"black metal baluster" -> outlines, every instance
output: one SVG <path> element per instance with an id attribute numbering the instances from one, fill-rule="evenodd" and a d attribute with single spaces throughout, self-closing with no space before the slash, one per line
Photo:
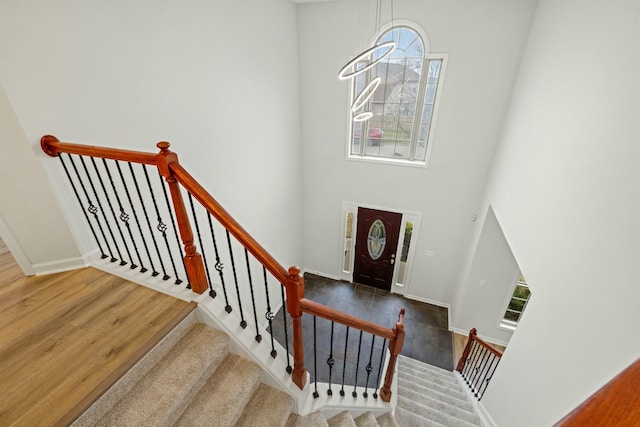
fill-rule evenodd
<path id="1" fill-rule="evenodd" d="M 93 210 L 99 210 L 101 213 L 108 231 L 115 246 L 117 252 L 121 261 L 122 258 L 118 248 L 117 243 L 114 236 L 103 208 L 92 180 L 85 162 L 84 157 L 80 155 L 79 157 L 84 170 L 88 180 L 94 196 L 98 205 L 98 209 Z M 114 262 L 118 260 L 111 252 L 111 256 L 110 262 Z"/>
<path id="2" fill-rule="evenodd" d="M 346 326 L 345 341 L 345 346 L 343 358 L 343 367 L 342 380 L 341 389 L 339 393 L 343 398 L 345 395 L 344 387 L 345 381 L 346 366 L 347 356 L 348 342 L 349 330 L 349 326 Z"/>
<path id="3" fill-rule="evenodd" d="M 289 375 L 292 371 L 292 367 L 290 362 L 289 345 L 287 325 L 287 316 L 288 314 L 286 310 L 286 303 L 285 298 L 284 287 L 281 283 L 280 289 L 281 289 L 282 308 L 283 314 L 284 331 L 285 337 L 285 345 L 286 349 L 287 365 L 286 370 Z"/>
<path id="4" fill-rule="evenodd" d="M 377 392 L 380 385 L 381 374 L 381 370 L 383 365 L 385 353 L 387 339 L 385 338 L 384 338 L 381 352 L 379 366 L 377 378 L 376 383 L 376 387 L 373 396 L 376 400 L 378 396 Z"/>
<path id="5" fill-rule="evenodd" d="M 476 354 L 478 350 L 478 346 L 476 341 L 472 341 L 471 349 L 468 356 L 466 361 L 465 362 L 465 366 L 463 370 L 463 379 L 464 377 L 466 383 L 469 385 L 469 383 L 468 379 L 471 372 L 473 368 L 473 360 L 476 356 Z"/>
<path id="6" fill-rule="evenodd" d="M 192 213 L 194 225 L 195 225 L 196 233 L 200 246 L 204 263 L 206 275 L 210 290 L 209 295 L 213 298 L 215 298 L 216 294 L 213 288 L 208 264 L 205 251 L 203 245 L 198 221 L 191 193 L 188 193 L 188 198 L 190 205 Z"/>
<path id="7" fill-rule="evenodd" d="M 333 393 L 331 388 L 332 382 L 332 369 L 335 363 L 335 361 L 333 357 L 333 347 L 334 327 L 334 323 L 332 320 L 331 324 L 330 347 L 330 352 L 329 357 L 327 360 L 327 364 L 329 367 L 329 381 L 328 386 L 329 384 L 328 390 L 327 392 L 328 396 L 332 396 Z"/>
<path id="8" fill-rule="evenodd" d="M 363 394 L 363 397 L 368 398 L 368 391 L 367 393 L 369 383 L 370 375 L 373 370 L 372 364 L 372 360 L 375 341 L 376 336 L 372 334 L 372 340 L 371 344 L 370 355 L 368 363 L 365 368 L 367 373 L 367 375 L 365 383 L 365 390 Z"/>
<path id="9" fill-rule="evenodd" d="M 158 171 L 158 175 L 163 192 L 166 205 L 169 215 L 180 255 L 180 259 L 186 275 L 186 266 L 184 262 L 185 256 L 183 250 L 183 245 L 179 237 L 173 213 L 172 205 L 169 200 L 165 185 L 166 185 L 165 181 L 160 173 Z M 183 282 L 180 278 L 172 257 L 171 256 L 171 261 L 176 279 L 174 284 L 178 285 Z M 190 282 L 186 288 L 191 289 Z M 201 250 L 204 251 L 204 250 L 201 243 Z"/>
<path id="10" fill-rule="evenodd" d="M 473 361 L 471 366 L 471 370 L 469 373 L 469 382 L 467 383 L 473 390 L 473 382 L 478 372 L 478 366 L 483 355 L 482 349 L 483 347 L 475 341 L 473 343 L 476 347 L 476 356 Z"/>
<path id="11" fill-rule="evenodd" d="M 483 350 L 481 360 L 476 367 L 476 372 L 472 380 L 472 389 L 474 393 L 475 397 L 477 397 L 478 384 L 480 383 L 482 375 L 482 371 L 484 370 L 484 366 L 488 357 L 491 353 L 483 347 Z"/>
<path id="12" fill-rule="evenodd" d="M 483 378 L 482 384 L 480 386 L 478 392 L 478 400 L 481 399 L 495 370 L 497 364 L 493 364 L 500 359 L 494 354 L 491 354 L 491 359 L 486 372 Z"/>
<path id="13" fill-rule="evenodd" d="M 138 196 L 145 218 L 151 238 L 155 248 L 158 259 L 161 265 L 161 269 L 165 271 L 158 245 L 155 236 L 144 201 L 142 195 L 136 176 L 133 169 L 132 163 L 128 161 L 128 164 L 130 171 Z M 160 273 L 156 269 L 151 256 L 150 252 L 146 243 L 146 239 L 143 238 L 144 245 L 148 255 L 149 261 L 152 271 L 152 277 L 157 277 Z"/>
<path id="14" fill-rule="evenodd" d="M 314 399 L 315 398 L 319 398 L 319 394 L 317 388 L 318 377 L 317 370 L 317 350 L 316 327 L 316 317 L 314 314 L 313 319 L 313 337 L 314 359 L 314 384 L 315 390 L 313 394 Z"/>
<path id="15" fill-rule="evenodd" d="M 359 339 L 356 368 L 355 375 L 354 388 L 352 394 L 353 398 L 357 397 L 357 393 L 356 391 L 357 385 L 357 381 L 359 366 L 361 352 L 361 348 L 363 332 L 362 329 L 360 332 Z"/>
<path id="16" fill-rule="evenodd" d="M 136 210 L 132 201 L 129 190 L 127 185 L 122 171 L 120 165 L 119 161 L 115 160 L 116 167 L 118 171 L 126 195 L 137 226 L 139 232 L 142 239 L 143 244 L 150 259 L 149 251 L 146 244 Z M 144 266 L 144 265 L 139 252 L 132 235 L 131 236 L 136 254 L 138 258 L 140 266 L 140 272 L 143 273 L 149 270 Z"/>
<path id="17" fill-rule="evenodd" d="M 113 207 L 102 178 L 102 176 L 99 171 L 94 157 L 89 157 L 94 169 L 99 183 L 101 187 L 107 203 L 112 214 L 113 219 L 124 245 L 130 260 L 131 260 L 131 255 L 125 241 L 123 232 L 118 221 L 118 218 Z M 120 261 L 119 265 L 123 266 L 127 264 L 127 261 L 123 259 L 117 241 L 114 236 L 114 244 L 119 256 Z"/>
<path id="18" fill-rule="evenodd" d="M 129 222 L 130 216 L 125 211 L 123 207 L 109 168 L 107 164 L 106 159 L 102 158 L 103 165 L 106 172 L 118 205 L 119 210 L 120 214 L 117 218 L 124 223 L 127 230 L 132 243 L 137 254 L 139 259 L 139 254 L 135 245 L 135 241 L 131 230 Z M 134 263 L 134 261 L 124 236 L 122 232 L 118 226 L 121 236 L 123 240 L 125 248 L 129 257 L 130 261 L 130 268 L 135 269 L 139 266 Z"/>
<path id="19" fill-rule="evenodd" d="M 226 229 L 226 233 L 229 250 L 230 257 L 235 284 L 237 295 L 239 308 L 241 319 L 240 325 L 244 330 L 248 324 L 244 318 L 241 299 L 235 264 L 229 231 Z"/>
<path id="20" fill-rule="evenodd" d="M 277 356 L 277 351 L 275 350 L 275 346 L 273 332 L 273 320 L 275 316 L 271 309 L 270 300 L 269 290 L 268 285 L 266 268 L 263 265 L 263 272 L 265 288 L 267 306 L 267 310 L 265 316 L 268 321 L 269 325 L 269 332 L 271 339 L 271 344 L 272 350 L 270 354 L 273 359 Z"/>
<path id="21" fill-rule="evenodd" d="M 164 240 L 167 251 L 172 265 L 175 271 L 175 265 L 166 233 L 167 225 L 163 223 L 159 209 L 152 186 L 150 180 L 147 169 L 145 164 L 142 164 L 142 166 L 152 200 L 156 212 L 158 224 L 156 228 L 161 233 Z M 163 263 L 161 261 L 161 266 L 163 271 L 163 275 L 162 280 L 167 280 L 171 277 L 167 273 Z"/>
<path id="22" fill-rule="evenodd" d="M 250 291 L 254 317 L 256 332 L 255 340 L 258 342 L 262 342 L 262 337 L 259 331 L 259 327 L 257 317 L 257 313 L 254 294 L 254 290 L 252 282 L 252 278 L 248 253 L 248 251 L 245 247 L 244 251 L 247 269 L 248 278 Z"/>
<path id="23" fill-rule="evenodd" d="M 101 253 L 101 260 L 108 257 L 104 251 L 93 226 L 87 213 L 92 205 L 90 204 L 86 211 L 80 196 L 72 179 L 68 169 L 61 155 L 59 153 L 57 157 L 58 157 L 62 165 L 66 175 L 72 187 L 74 193 L 77 199 L 80 206 L 82 212 L 85 217 L 99 249 Z M 97 217 L 94 212 L 94 216 L 97 222 Z M 82 182 L 79 183 L 82 185 Z M 85 192 L 86 195 L 86 189 Z"/>
<path id="24" fill-rule="evenodd" d="M 214 232 L 211 216 L 210 212 L 207 211 L 208 222 L 214 247 L 214 250 L 216 259 L 216 263 L 214 268 L 218 271 L 221 282 L 222 287 L 226 305 L 224 310 L 228 313 L 232 312 L 232 308 L 229 304 L 227 292 L 224 277 L 223 271 L 224 265 L 221 261 Z M 215 298 L 215 293 L 214 295 L 209 295 Z M 211 292 L 216 292 L 212 290 Z"/>
<path id="25" fill-rule="evenodd" d="M 476 383 L 477 386 L 475 396 L 477 398 L 480 391 L 485 382 L 490 366 L 494 354 L 487 350 L 486 351 L 486 355 L 481 366 L 478 379 Z"/>

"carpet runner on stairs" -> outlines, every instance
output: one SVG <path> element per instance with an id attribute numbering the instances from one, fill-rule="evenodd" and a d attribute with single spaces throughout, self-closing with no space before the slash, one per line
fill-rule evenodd
<path id="1" fill-rule="evenodd" d="M 260 382 L 262 369 L 251 361 L 229 352 L 229 337 L 224 333 L 197 322 L 193 313 L 122 378 L 86 412 L 73 423 L 73 427 L 88 426 L 150 426 L 181 426 L 302 427 L 326 426 L 335 427 L 399 427 L 390 412 L 376 418 L 369 412 L 354 419 L 346 410 L 327 420 L 320 412 L 302 416 L 292 414 L 293 398 L 287 394 Z"/>
<path id="2" fill-rule="evenodd" d="M 394 416 L 401 427 L 477 427 L 482 425 L 480 420 L 461 385 L 454 373 L 401 355 L 398 360 L 398 404 Z"/>

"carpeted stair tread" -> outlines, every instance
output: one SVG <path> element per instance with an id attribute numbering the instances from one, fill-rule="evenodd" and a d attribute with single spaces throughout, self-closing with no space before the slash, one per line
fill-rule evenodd
<path id="1" fill-rule="evenodd" d="M 415 370 L 421 371 L 428 370 L 434 373 L 442 376 L 446 378 L 454 378 L 455 373 L 451 370 L 444 369 L 406 356 L 398 355 L 398 366 L 406 366 Z"/>
<path id="2" fill-rule="evenodd" d="M 447 403 L 430 397 L 399 385 L 398 393 L 402 395 L 404 399 L 409 399 L 431 409 L 437 410 L 449 415 L 471 423 L 478 423 L 479 421 L 473 410 L 472 406 L 467 402 L 459 404 L 453 405 Z M 415 413 L 421 415 L 420 411 Z"/>
<path id="3" fill-rule="evenodd" d="M 209 376 L 217 367 L 227 354 L 229 336 L 203 324 L 196 324 L 186 334 L 123 398 L 100 420 L 95 424 L 99 426 L 161 426 L 173 424 Z M 192 361 L 197 359 L 200 363 L 196 364 Z"/>
<path id="4" fill-rule="evenodd" d="M 428 406 L 423 403 L 432 403 L 428 402 L 420 403 L 406 398 L 399 393 L 398 400 L 398 406 L 424 418 L 434 421 L 448 427 L 476 427 L 480 425 L 479 422 L 472 422 L 466 419 L 463 419 L 445 412 L 439 409 Z"/>
<path id="5" fill-rule="evenodd" d="M 445 426 L 439 423 L 425 418 L 411 412 L 400 407 L 397 407 L 395 413 L 395 419 L 400 426 L 405 427 L 448 427 L 450 426 Z"/>
<path id="6" fill-rule="evenodd" d="M 343 411 L 339 413 L 328 419 L 328 423 L 329 427 L 357 427 L 357 426 L 353 418 L 348 411 Z"/>
<path id="7" fill-rule="evenodd" d="M 471 411 L 473 411 L 470 406 L 469 402 L 466 397 L 462 392 L 458 393 L 458 392 L 453 393 L 449 391 L 438 390 L 402 380 L 398 382 L 398 387 L 400 387 L 404 390 L 410 390 L 410 392 L 431 398 L 455 406 L 464 407 Z"/>
<path id="8" fill-rule="evenodd" d="M 233 426 L 241 415 L 244 408 L 259 385 L 261 373 L 261 368 L 255 363 L 234 354 L 229 354 L 198 393 L 196 397 L 178 420 L 175 426 Z"/>
<path id="9" fill-rule="evenodd" d="M 404 384 L 411 387 L 418 386 L 435 390 L 442 393 L 447 394 L 460 400 L 466 401 L 467 397 L 462 389 L 461 389 L 459 384 L 455 386 L 451 384 L 434 381 L 430 379 L 419 376 L 412 376 L 404 372 L 399 370 L 397 374 L 398 384 Z"/>
<path id="10" fill-rule="evenodd" d="M 391 412 L 388 412 L 384 414 L 377 417 L 377 421 L 380 427 L 400 427 L 398 423 Z"/>
<path id="11" fill-rule="evenodd" d="M 403 363 L 399 365 L 398 369 L 410 375 L 420 375 L 441 383 L 459 384 L 453 372 L 440 369 L 441 368 L 433 367 L 439 370 L 435 370 L 428 368 L 429 365 L 425 364 L 426 367 L 421 367 L 411 364 L 407 364 L 404 360 Z"/>
<path id="12" fill-rule="evenodd" d="M 378 427 L 380 426 L 374 415 L 370 412 L 366 412 L 355 418 L 354 420 L 357 427 Z"/>
<path id="13" fill-rule="evenodd" d="M 241 417 L 236 424 L 236 427 L 277 426 L 281 427 L 285 425 L 293 407 L 293 398 L 288 394 L 278 390 L 265 384 L 260 384 L 258 388 L 253 395 L 244 410 Z"/>
<path id="14" fill-rule="evenodd" d="M 326 419 L 323 415 L 318 412 L 313 413 L 308 415 L 303 416 L 295 414 L 291 414 L 288 419 L 284 427 L 329 427 Z"/>

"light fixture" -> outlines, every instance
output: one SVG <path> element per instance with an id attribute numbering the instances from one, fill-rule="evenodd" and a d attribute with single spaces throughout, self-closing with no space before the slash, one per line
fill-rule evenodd
<path id="1" fill-rule="evenodd" d="M 372 68 L 391 55 L 396 46 L 396 42 L 392 40 L 375 45 L 365 50 L 357 55 L 340 69 L 337 76 L 341 80 L 355 79 L 358 75 Z M 351 112 L 354 114 L 353 121 L 358 122 L 365 121 L 372 117 L 373 113 L 369 111 L 358 113 L 356 112 L 367 103 L 381 83 L 381 77 L 376 77 L 362 90 L 354 100 L 351 106 Z M 377 0 L 376 18 L 377 20 L 377 30 L 379 31 L 380 27 L 381 7 L 381 0 Z M 391 0 L 391 28 L 393 31 L 393 0 Z M 368 61 L 364 67 L 358 69 L 358 63 Z M 381 50 L 381 54 L 377 55 Z"/>

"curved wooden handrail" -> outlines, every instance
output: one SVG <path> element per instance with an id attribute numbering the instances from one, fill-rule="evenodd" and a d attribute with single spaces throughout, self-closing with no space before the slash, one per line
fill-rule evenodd
<path id="1" fill-rule="evenodd" d="M 480 344 L 496 356 L 500 358 L 502 357 L 503 353 L 503 352 L 497 349 L 490 344 L 479 337 L 475 336 L 474 340 Z"/>
<path id="2" fill-rule="evenodd" d="M 217 201 L 207 190 L 177 162 L 169 163 L 169 167 L 173 173 L 176 180 L 196 198 L 216 219 L 224 227 L 259 261 L 286 287 L 288 283 L 289 274 L 287 270 L 248 233 Z"/>
<path id="3" fill-rule="evenodd" d="M 392 329 L 383 327 L 379 325 L 348 314 L 308 299 L 304 298 L 299 301 L 302 311 L 312 315 L 318 316 L 347 326 L 388 339 L 392 339 L 396 338 L 396 335 Z"/>

